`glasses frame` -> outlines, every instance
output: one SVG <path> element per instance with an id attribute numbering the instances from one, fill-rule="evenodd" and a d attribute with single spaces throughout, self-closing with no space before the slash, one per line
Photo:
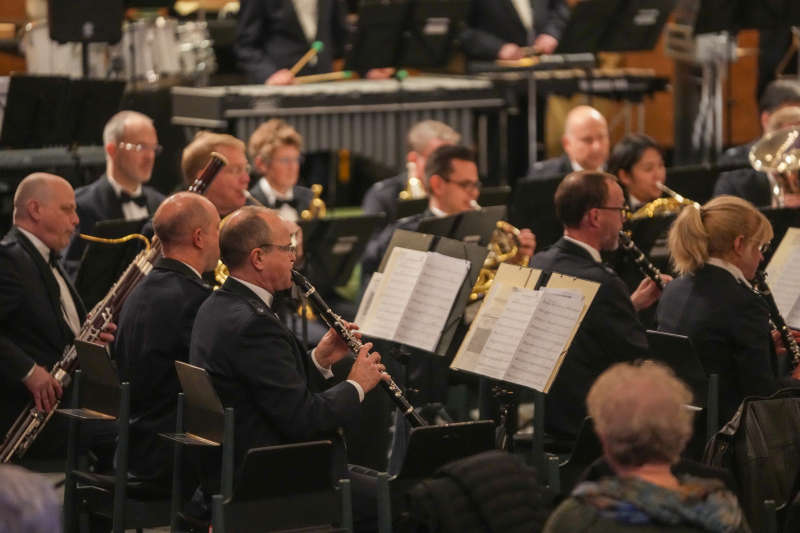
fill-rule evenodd
<path id="1" fill-rule="evenodd" d="M 121 141 L 117 144 L 118 148 L 128 151 L 133 151 L 139 153 L 145 151 L 151 151 L 157 156 L 163 152 L 163 146 L 159 144 L 151 145 L 143 143 L 133 143 Z"/>
<path id="2" fill-rule="evenodd" d="M 276 248 L 285 252 L 296 255 L 297 253 L 297 245 L 295 244 L 280 245 L 271 243 L 266 243 L 258 246 L 260 248 L 271 247 Z"/>
<path id="3" fill-rule="evenodd" d="M 479 180 L 475 182 L 467 181 L 454 181 L 448 178 L 445 178 L 444 181 L 452 184 L 457 186 L 466 192 L 470 192 L 474 190 L 480 193 L 484 184 Z"/>
<path id="4" fill-rule="evenodd" d="M 629 207 L 627 206 L 613 207 L 615 206 L 600 206 L 595 209 L 605 210 L 618 211 L 620 214 L 620 216 L 627 219 L 631 212 Z"/>

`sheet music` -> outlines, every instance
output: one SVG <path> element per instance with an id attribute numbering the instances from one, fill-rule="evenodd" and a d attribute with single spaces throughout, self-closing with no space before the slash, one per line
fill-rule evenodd
<path id="1" fill-rule="evenodd" d="M 459 353 L 453 363 L 454 368 L 473 370 L 477 364 L 482 350 L 486 343 L 510 296 L 514 285 L 499 282 L 495 279 L 486 296 L 469 334 L 469 342 Z"/>
<path id="2" fill-rule="evenodd" d="M 451 309 L 470 266 L 470 261 L 451 257 L 438 253 L 427 252 L 423 273 L 411 293 L 401 321 L 394 337 L 396 341 L 432 352 L 435 350 L 450 313 Z"/>
<path id="3" fill-rule="evenodd" d="M 383 275 L 381 272 L 376 272 L 371 276 L 363 295 L 354 322 L 360 326 L 365 323 L 371 306 Z"/>
<path id="4" fill-rule="evenodd" d="M 390 340 L 394 338 L 403 315 L 402 311 L 406 308 L 414 288 L 424 268 L 428 252 L 395 247 L 392 251 L 366 321 L 362 328 L 365 334 Z"/>
<path id="5" fill-rule="evenodd" d="M 774 283 L 770 283 L 770 288 L 778 308 L 786 323 L 791 327 L 796 329 L 800 329 L 800 279 L 800 271 L 797 267 L 800 262 L 800 247 L 795 247 L 792 251 L 783 265 L 783 268 L 777 277 Z"/>

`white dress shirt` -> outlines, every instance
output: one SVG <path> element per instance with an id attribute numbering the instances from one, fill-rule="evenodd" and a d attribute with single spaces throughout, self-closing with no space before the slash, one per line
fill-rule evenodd
<path id="1" fill-rule="evenodd" d="M 564 234 L 564 239 L 573 243 L 581 247 L 587 251 L 597 263 L 602 263 L 602 258 L 600 253 L 598 250 L 584 242 L 568 236 Z"/>
<path id="2" fill-rule="evenodd" d="M 310 43 L 316 40 L 317 30 L 318 8 L 318 0 L 293 0 L 295 11 L 304 34 L 308 42 Z"/>
<path id="3" fill-rule="evenodd" d="M 265 177 L 263 177 L 258 182 L 259 187 L 266 197 L 271 205 L 275 205 L 276 200 L 294 201 L 293 188 L 290 188 L 286 194 L 280 194 L 273 189 Z M 281 218 L 290 222 L 297 222 L 299 215 L 296 209 L 289 205 L 283 204 L 276 211 Z"/>
<path id="4" fill-rule="evenodd" d="M 710 257 L 706 263 L 723 269 L 730 273 L 735 279 L 749 288 L 752 288 L 750 283 L 744 276 L 740 268 L 729 262 L 716 257 Z"/>
<path id="5" fill-rule="evenodd" d="M 147 218 L 150 214 L 146 206 L 141 206 L 132 201 L 129 201 L 121 204 L 123 215 L 126 220 L 137 220 Z M 107 178 L 118 199 L 120 196 L 124 189 L 110 174 L 107 174 Z M 142 193 L 142 187 L 140 183 L 134 192 L 129 194 L 133 197 L 139 197 Z"/>

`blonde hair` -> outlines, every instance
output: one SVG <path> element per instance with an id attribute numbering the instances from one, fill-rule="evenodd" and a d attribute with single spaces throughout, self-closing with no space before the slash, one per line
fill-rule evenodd
<path id="1" fill-rule="evenodd" d="M 668 246 L 675 269 L 680 274 L 693 273 L 704 265 L 711 256 L 722 257 L 732 250 L 736 238 L 741 235 L 746 239 L 763 243 L 772 240 L 773 231 L 769 220 L 750 203 L 742 198 L 724 195 L 714 198 L 699 209 L 689 206 L 684 208 L 671 226 L 668 237 Z"/>
<path id="2" fill-rule="evenodd" d="M 212 152 L 216 150 L 221 146 L 226 146 L 235 149 L 240 149 L 244 154 L 245 146 L 242 141 L 231 135 L 227 134 L 216 133 L 208 131 L 199 131 L 194 138 L 184 149 L 182 155 L 181 167 L 183 176 L 184 184 L 189 185 L 193 182 L 208 160 Z"/>
<path id="3" fill-rule="evenodd" d="M 272 119 L 261 124 L 251 135 L 248 142 L 248 153 L 252 161 L 259 157 L 266 162 L 270 159 L 277 148 L 287 145 L 296 147 L 300 151 L 302 150 L 303 140 L 300 134 L 290 125 L 281 119 Z"/>
<path id="4" fill-rule="evenodd" d="M 603 442 L 606 454 L 616 465 L 634 467 L 649 463 L 675 463 L 692 434 L 692 412 L 685 406 L 692 401 L 692 395 L 687 386 L 664 364 L 652 361 L 645 361 L 638 364 L 626 363 L 617 363 L 602 373 L 590 388 L 586 401 L 589 414 L 593 419 L 596 432 Z"/>

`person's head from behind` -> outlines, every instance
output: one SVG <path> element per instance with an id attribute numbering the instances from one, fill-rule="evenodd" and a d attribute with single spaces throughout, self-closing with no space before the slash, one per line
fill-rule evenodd
<path id="1" fill-rule="evenodd" d="M 684 383 L 674 376 L 673 372 L 663 364 L 645 360 L 642 364 L 617 363 L 602 373 L 590 388 L 586 401 L 589 414 L 593 420 L 595 430 L 602 444 L 605 457 L 613 469 L 619 474 L 649 464 L 671 465 L 678 460 L 692 433 L 692 413 L 687 406 L 692 400 L 692 394 Z"/>
<path id="2" fill-rule="evenodd" d="M 248 153 L 257 172 L 266 178 L 272 188 L 281 194 L 286 194 L 298 182 L 301 159 L 301 154 L 303 141 L 301 136 L 292 126 L 280 119 L 271 119 L 258 127 L 251 136 L 248 143 Z"/>
<path id="3" fill-rule="evenodd" d="M 601 113 L 594 108 L 586 105 L 574 107 L 567 115 L 562 142 L 563 149 L 573 163 L 577 163 L 583 170 L 603 170 L 608 158 L 610 142 L 607 122 Z"/>
<path id="4" fill-rule="evenodd" d="M 618 235 L 623 223 L 626 211 L 623 192 L 614 176 L 605 172 L 579 171 L 567 175 L 558 186 L 554 198 L 557 219 L 564 225 L 566 235 L 586 243 L 600 251 L 617 249 L 618 243 Z"/>
<path id="5" fill-rule="evenodd" d="M 759 109 L 761 126 L 763 131 L 768 131 L 767 126 L 771 115 L 783 107 L 788 106 L 796 106 L 800 105 L 800 82 L 794 80 L 786 79 L 784 80 L 775 80 L 769 83 L 765 89 L 759 101 Z"/>
<path id="6" fill-rule="evenodd" d="M 766 126 L 766 132 L 768 133 L 787 128 L 800 126 L 800 104 L 796 105 L 791 105 L 783 107 L 772 114 L 769 119 Z"/>
<path id="7" fill-rule="evenodd" d="M 272 293 L 290 288 L 292 283 L 291 273 L 296 257 L 295 243 L 288 223 L 282 219 L 272 210 L 258 206 L 245 206 L 234 213 L 226 220 L 220 233 L 220 247 L 222 260 L 228 267 L 232 276 L 254 283 Z"/>
<path id="8" fill-rule="evenodd" d="M 125 110 L 117 113 L 110 118 L 103 129 L 103 139 L 106 155 L 107 173 L 125 188 L 133 189 L 150 180 L 156 156 L 162 151 L 152 119 L 140 112 Z"/>
<path id="9" fill-rule="evenodd" d="M 692 206 L 684 207 L 671 227 L 668 236 L 668 245 L 675 269 L 680 274 L 692 273 L 704 266 L 711 257 L 724 260 L 740 269 L 744 277 L 749 280 L 753 278 L 757 268 L 763 259 L 762 250 L 773 238 L 773 230 L 767 218 L 751 204 L 742 198 L 724 195 L 714 198 L 699 209 Z"/>
<path id="10" fill-rule="evenodd" d="M 608 163 L 608 172 L 617 176 L 628 194 L 643 204 L 661 197 L 660 185 L 665 182 L 666 174 L 663 157 L 660 147 L 652 138 L 643 134 L 628 134 L 613 147 Z"/>
<path id="11" fill-rule="evenodd" d="M 61 503 L 49 480 L 41 475 L 35 474 L 15 465 L 0 465 L 0 533 L 57 533 L 61 531 Z"/>
<path id="12" fill-rule="evenodd" d="M 206 190 L 204 194 L 216 207 L 220 215 L 224 216 L 244 205 L 246 201 L 245 192 L 249 183 L 249 166 L 246 156 L 244 143 L 231 135 L 202 131 L 183 149 L 181 166 L 185 186 L 190 186 L 199 175 L 207 163 L 213 151 L 225 157 L 227 164 L 222 168 Z"/>
<path id="13" fill-rule="evenodd" d="M 422 178 L 428 157 L 440 146 L 445 145 L 455 145 L 459 143 L 460 139 L 460 134 L 443 122 L 432 120 L 425 120 L 415 124 L 409 131 L 407 137 L 408 152 L 407 155 L 407 161 L 416 164 L 417 177 Z"/>
<path id="14" fill-rule="evenodd" d="M 58 176 L 52 174 L 37 172 L 26 176 L 17 187 L 13 201 L 13 221 L 15 225 L 32 233 L 52 250 L 61 251 L 67 246 L 79 222 L 74 192 L 69 182 Z"/>
<path id="15" fill-rule="evenodd" d="M 214 205 L 201 195 L 189 192 L 179 192 L 165 199 L 157 210 L 153 218 L 155 234 L 162 243 L 165 256 L 188 262 L 202 272 L 213 270 L 219 259 L 219 229 L 220 217 Z"/>
<path id="16" fill-rule="evenodd" d="M 481 181 L 480 183 L 474 152 L 470 148 L 458 145 L 440 145 L 427 159 L 425 170 L 425 181 L 430 197 L 431 205 L 449 215 L 463 212 L 472 209 L 480 193 Z"/>

